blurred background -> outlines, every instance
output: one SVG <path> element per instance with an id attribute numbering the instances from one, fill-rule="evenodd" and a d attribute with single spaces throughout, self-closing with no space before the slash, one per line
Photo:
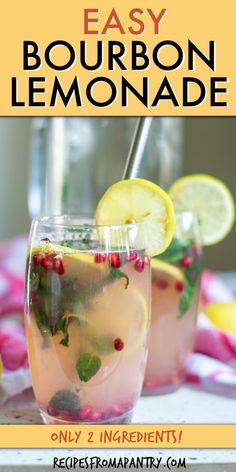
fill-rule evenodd
<path id="1" fill-rule="evenodd" d="M 29 231 L 31 217 L 44 214 L 68 212 L 93 214 L 97 202 L 108 185 L 121 179 L 124 166 L 136 122 L 135 118 L 100 117 L 90 118 L 0 118 L 0 138 L 1 142 L 0 161 L 0 242 Z M 186 118 L 155 118 L 152 123 L 150 138 L 145 152 L 144 163 L 139 176 L 150 179 L 166 188 L 179 176 L 192 173 L 207 173 L 222 179 L 229 187 L 236 199 L 235 177 L 236 173 L 236 117 L 190 117 Z M 221 244 L 205 249 L 205 265 L 210 269 L 230 271 L 236 269 L 234 250 L 236 227 Z"/>

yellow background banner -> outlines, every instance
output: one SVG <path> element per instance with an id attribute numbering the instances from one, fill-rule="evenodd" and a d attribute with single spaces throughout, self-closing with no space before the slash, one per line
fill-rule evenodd
<path id="1" fill-rule="evenodd" d="M 0 448 L 113 448 L 129 448 L 133 449 L 148 448 L 236 448 L 236 425 L 171 425 L 126 425 L 122 426 L 118 425 L 109 426 L 103 425 L 94 426 L 84 425 L 71 426 L 23 425 L 4 425 L 0 426 Z"/>
<path id="2" fill-rule="evenodd" d="M 2 3 L 0 14 L 0 115 L 196 115 L 235 115 L 236 79 L 236 68 L 234 56 L 236 5 L 235 0 L 225 0 L 222 5 L 217 5 L 215 0 L 199 0 L 195 2 L 187 0 L 155 2 L 157 0 L 132 0 L 114 3 L 109 0 L 95 0 L 59 2 L 55 0 L 42 0 L 34 5 L 31 0 L 10 1 Z M 146 48 L 146 69 L 132 70 L 132 45 L 135 41 L 141 42 L 135 50 L 139 53 Z M 84 42 L 86 62 L 91 66 L 97 63 L 97 43 L 102 41 L 102 64 L 94 70 L 87 70 L 81 63 L 81 43 Z M 120 57 L 123 67 L 115 60 L 111 61 L 113 70 L 108 70 L 109 62 L 109 45 L 112 41 L 120 43 L 112 46 L 113 54 L 124 51 Z M 212 68 L 195 52 L 191 51 L 191 43 L 209 60 L 210 54 L 210 40 L 214 44 L 211 58 L 214 63 Z M 24 41 L 29 41 L 25 48 L 25 65 L 38 65 L 37 69 L 24 70 L 24 62 L 23 45 Z M 66 70 L 56 70 L 49 66 L 51 62 L 59 68 L 73 60 Z M 65 41 L 70 47 L 60 44 L 50 47 L 53 41 Z M 67 99 L 63 101 L 57 88 L 62 90 Z M 145 62 L 145 58 L 138 57 L 137 66 Z M 37 52 L 38 58 L 26 56 L 26 52 L 32 54 Z M 177 66 L 169 70 L 163 69 L 173 66 Z M 166 89 L 165 77 L 168 82 Z M 196 104 L 199 97 L 200 103 Z M 142 99 L 138 98 L 138 92 Z"/>

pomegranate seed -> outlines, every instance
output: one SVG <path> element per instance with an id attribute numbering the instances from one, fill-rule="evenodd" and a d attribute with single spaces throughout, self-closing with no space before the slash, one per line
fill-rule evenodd
<path id="1" fill-rule="evenodd" d="M 124 412 L 126 412 L 132 410 L 133 407 L 137 399 L 133 397 L 128 400 L 122 403 L 122 405 Z"/>
<path id="2" fill-rule="evenodd" d="M 135 268 L 138 272 L 142 272 L 143 271 L 145 266 L 145 262 L 143 258 L 138 258 L 135 263 Z"/>
<path id="3" fill-rule="evenodd" d="M 87 419 L 90 415 L 91 411 L 91 409 L 88 405 L 87 407 L 85 407 L 81 409 L 80 408 L 79 415 L 79 419 L 83 421 L 83 420 Z"/>
<path id="4" fill-rule="evenodd" d="M 192 248 L 194 256 L 197 257 L 199 257 L 200 253 L 200 249 L 198 245 L 196 244 L 194 244 Z"/>
<path id="5" fill-rule="evenodd" d="M 131 250 L 127 256 L 126 257 L 126 261 L 128 262 L 133 261 L 137 259 L 137 252 L 135 250 Z"/>
<path id="6" fill-rule="evenodd" d="M 30 297 L 31 301 L 33 302 L 37 302 L 39 300 L 39 296 L 37 292 L 31 292 Z"/>
<path id="7" fill-rule="evenodd" d="M 184 285 L 183 281 L 179 280 L 177 280 L 175 285 L 177 292 L 178 292 L 182 293 L 184 290 Z"/>
<path id="8" fill-rule="evenodd" d="M 104 254 L 98 254 L 100 253 L 96 254 L 94 258 L 94 262 L 97 264 L 102 263 L 106 261 L 106 255 Z"/>
<path id="9" fill-rule="evenodd" d="M 54 253 L 47 253 L 46 255 L 47 259 L 52 260 L 55 258 L 56 254 Z M 61 257 L 60 255 L 59 257 Z"/>
<path id="10" fill-rule="evenodd" d="M 119 351 L 123 350 L 124 346 L 124 342 L 119 338 L 116 338 L 114 341 L 114 346 L 115 350 Z"/>
<path id="11" fill-rule="evenodd" d="M 74 412 L 70 412 L 66 410 L 60 410 L 59 415 L 63 420 L 68 421 L 75 421 L 76 419 L 76 411 Z"/>
<path id="12" fill-rule="evenodd" d="M 109 419 L 113 416 L 112 413 L 111 409 L 107 409 L 102 411 L 102 416 L 103 420 Z"/>
<path id="13" fill-rule="evenodd" d="M 46 242 L 50 242 L 49 238 L 45 237 L 46 238 L 42 238 L 41 241 Z"/>
<path id="14" fill-rule="evenodd" d="M 187 256 L 183 258 L 181 262 L 182 267 L 186 267 L 185 268 L 189 267 L 189 266 L 192 262 L 192 258 L 189 256 Z"/>
<path id="15" fill-rule="evenodd" d="M 169 382 L 168 378 L 163 376 L 159 378 L 159 385 L 167 385 Z"/>
<path id="16" fill-rule="evenodd" d="M 45 254 L 37 253 L 33 255 L 33 260 L 36 265 L 42 264 L 41 263 L 45 256 L 43 255 Z"/>
<path id="17" fill-rule="evenodd" d="M 96 421 L 101 419 L 102 417 L 102 413 L 99 411 L 94 411 L 90 417 L 92 421 Z"/>
<path id="18" fill-rule="evenodd" d="M 121 416 L 124 412 L 123 408 L 120 405 L 116 404 L 112 407 L 112 411 L 115 415 L 116 416 Z"/>
<path id="19" fill-rule="evenodd" d="M 167 280 L 163 279 L 159 279 L 158 281 L 157 279 L 156 285 L 158 288 L 163 289 L 163 290 L 168 288 L 169 284 Z"/>
<path id="20" fill-rule="evenodd" d="M 174 371 L 171 376 L 173 383 L 178 383 L 179 379 L 179 375 L 178 371 Z"/>
<path id="21" fill-rule="evenodd" d="M 53 265 L 53 269 L 57 274 L 62 275 L 63 275 L 65 271 L 64 270 L 64 266 L 63 261 L 61 257 L 55 258 L 54 257 Z"/>
<path id="22" fill-rule="evenodd" d="M 149 389 L 152 389 L 158 387 L 159 383 L 158 380 L 152 379 L 151 380 L 145 381 L 144 386 L 145 387 Z"/>
<path id="23" fill-rule="evenodd" d="M 111 253 L 109 257 L 110 265 L 114 268 L 119 268 L 121 265 L 120 255 L 117 253 L 113 253 L 112 254 Z"/>
<path id="24" fill-rule="evenodd" d="M 73 421 L 78 421 L 79 419 L 79 409 L 74 410 L 72 413 L 71 413 Z"/>
<path id="25" fill-rule="evenodd" d="M 46 259 L 46 255 L 44 254 L 42 254 L 41 261 L 40 260 L 40 265 L 43 266 L 43 264 Z"/>
<path id="26" fill-rule="evenodd" d="M 47 408 L 47 412 L 50 416 L 54 416 L 54 417 L 58 416 L 59 413 L 57 409 L 56 409 L 50 405 L 48 405 Z"/>
<path id="27" fill-rule="evenodd" d="M 46 271 L 54 269 L 53 268 L 53 261 L 51 260 L 47 257 L 46 257 L 42 260 L 41 264 L 42 266 Z"/>

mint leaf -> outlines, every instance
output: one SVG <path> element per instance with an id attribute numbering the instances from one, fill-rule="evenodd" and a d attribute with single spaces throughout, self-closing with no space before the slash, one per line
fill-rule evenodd
<path id="1" fill-rule="evenodd" d="M 69 343 L 68 323 L 68 321 L 67 317 L 63 315 L 60 319 L 59 322 L 57 329 L 57 331 L 62 331 L 64 335 L 61 341 L 60 340 L 60 344 L 66 347 L 68 347 Z"/>
<path id="2" fill-rule="evenodd" d="M 183 293 L 180 298 L 179 311 L 178 319 L 182 319 L 183 317 L 190 307 L 192 303 L 195 290 L 195 284 L 190 284 L 185 278 L 185 288 Z"/>
<path id="3" fill-rule="evenodd" d="M 38 328 L 42 335 L 47 334 L 48 334 L 49 331 L 48 326 L 47 318 L 45 314 L 46 313 L 41 312 L 37 305 L 35 303 L 34 312 L 34 316 L 35 314 L 36 321 Z"/>
<path id="4" fill-rule="evenodd" d="M 199 261 L 193 258 L 192 262 L 189 267 L 186 268 L 184 272 L 184 291 L 180 298 L 178 319 L 182 318 L 188 310 L 192 304 L 195 291 L 195 287 L 200 273 Z M 165 261 L 169 264 L 176 264 L 180 263 L 183 258 L 188 255 L 191 250 L 193 244 L 193 240 L 188 240 L 182 241 L 176 238 L 173 238 L 172 242 L 168 249 L 162 254 L 155 258 Z"/>
<path id="5" fill-rule="evenodd" d="M 181 296 L 180 298 L 179 311 L 178 319 L 181 319 L 185 314 L 188 310 L 192 304 L 196 286 L 197 281 L 200 274 L 200 268 L 194 259 L 192 263 L 188 268 L 185 269 L 184 276 L 184 291 Z"/>
<path id="6" fill-rule="evenodd" d="M 188 250 L 192 245 L 192 241 L 181 241 L 174 237 L 170 245 L 166 251 L 162 254 L 155 257 L 169 263 L 173 263 L 173 264 L 180 261 L 185 255 Z"/>
<path id="7" fill-rule="evenodd" d="M 89 353 L 85 353 L 81 355 L 80 356 L 78 360 L 77 359 L 76 368 L 77 372 L 81 381 L 88 382 L 99 370 L 101 366 L 101 361 L 99 357 L 91 354 Z"/>
<path id="8" fill-rule="evenodd" d="M 49 403 L 49 405 L 57 410 L 64 410 L 72 412 L 73 411 L 79 408 L 79 399 L 78 395 L 74 393 L 69 390 L 64 389 L 56 392 L 56 393 L 52 398 Z"/>
<path id="9" fill-rule="evenodd" d="M 34 292 L 38 290 L 39 286 L 40 279 L 39 274 L 38 272 L 34 271 L 33 270 L 30 276 L 30 291 Z"/>
<path id="10" fill-rule="evenodd" d="M 40 296 L 41 292 L 41 282 L 40 275 L 39 271 L 35 270 L 30 273 L 30 290 L 29 297 L 33 293 L 39 296 L 38 298 L 31 300 L 31 309 L 33 314 L 34 314 L 37 326 L 43 338 L 43 348 L 48 347 L 49 343 L 48 335 L 49 333 L 49 328 L 47 314 L 41 302 Z"/>
<path id="11" fill-rule="evenodd" d="M 119 269 L 115 268 L 111 268 L 110 274 L 111 274 L 112 279 L 117 279 L 124 278 L 126 280 L 125 285 L 125 289 L 127 289 L 129 285 L 129 279 L 127 275 Z"/>

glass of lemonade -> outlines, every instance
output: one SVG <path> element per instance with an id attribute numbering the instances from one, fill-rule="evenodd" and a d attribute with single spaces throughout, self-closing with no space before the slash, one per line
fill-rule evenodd
<path id="1" fill-rule="evenodd" d="M 174 392 L 185 379 L 185 363 L 187 355 L 193 350 L 195 336 L 200 287 L 201 267 L 201 249 L 198 222 L 196 216 L 190 212 L 176 213 L 176 227 L 175 236 L 169 248 L 161 255 L 151 260 L 152 274 L 152 314 L 147 363 L 144 382 L 143 393 L 147 395 L 153 395 Z"/>
<path id="2" fill-rule="evenodd" d="M 66 216 L 42 218 L 34 221 L 32 225 L 26 275 L 26 311 L 25 316 L 29 356 L 33 387 L 43 420 L 47 424 L 79 423 L 100 424 L 126 423 L 130 422 L 133 409 L 141 391 L 147 355 L 147 340 L 150 318 L 150 262 L 144 248 L 136 247 L 138 225 L 134 224 L 111 226 L 97 226 L 91 221 Z"/>

